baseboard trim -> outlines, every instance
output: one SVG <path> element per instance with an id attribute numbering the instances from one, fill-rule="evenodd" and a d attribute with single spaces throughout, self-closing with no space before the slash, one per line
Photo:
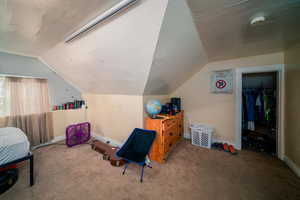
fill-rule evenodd
<path id="1" fill-rule="evenodd" d="M 183 135 L 184 138 L 187 139 L 191 139 L 191 134 L 189 132 L 185 132 Z"/>
<path id="2" fill-rule="evenodd" d="M 110 138 L 102 136 L 96 133 L 92 133 L 91 135 L 96 139 L 105 143 L 109 142 L 110 144 L 114 146 L 121 147 L 123 143 L 121 143 Z"/>
<path id="3" fill-rule="evenodd" d="M 300 178 L 300 167 L 290 159 L 286 156 L 284 156 L 284 161 L 295 174 Z"/>
<path id="4" fill-rule="evenodd" d="M 65 138 L 65 135 L 61 135 L 63 136 L 56 136 L 51 142 L 53 143 L 58 142 L 64 140 L 65 140 L 66 136 Z"/>
<path id="5" fill-rule="evenodd" d="M 64 135 L 62 136 L 58 136 L 54 137 L 54 139 L 49 142 L 42 144 L 34 146 L 31 147 L 32 150 L 34 150 L 38 148 L 53 144 L 58 142 L 61 141 L 65 140 L 65 136 Z"/>
<path id="6" fill-rule="evenodd" d="M 240 150 L 242 149 L 237 148 L 237 145 L 233 143 L 231 143 L 227 141 L 216 139 L 212 138 L 212 143 L 224 143 L 222 144 L 226 143 L 230 145 L 234 146 L 235 149 Z M 185 132 L 183 137 L 186 139 L 191 140 L 191 134 L 189 132 Z"/>
<path id="7" fill-rule="evenodd" d="M 212 142 L 213 143 L 224 143 L 222 144 L 226 143 L 233 146 L 235 149 L 240 150 L 242 149 L 238 149 L 236 144 L 226 141 L 217 139 L 214 139 L 213 137 Z"/>
<path id="8" fill-rule="evenodd" d="M 110 138 L 99 135 L 101 134 L 93 133 L 92 131 L 91 136 L 92 137 L 96 139 L 106 143 L 108 142 L 112 145 L 115 146 L 120 147 L 124 144 L 122 143 L 121 143 Z M 49 142 L 42 144 L 31 147 L 32 150 L 34 150 L 38 148 L 50 145 L 61 141 L 65 140 L 65 135 L 61 135 L 63 136 L 57 136 L 52 140 Z"/>
<path id="9" fill-rule="evenodd" d="M 212 138 L 212 143 L 224 143 L 222 144 L 226 143 L 235 147 L 235 149 L 240 150 L 242 149 L 237 148 L 237 145 L 233 143 L 231 143 L 227 141 L 216 139 Z M 191 139 L 191 134 L 189 132 L 185 132 L 183 137 L 186 139 L 190 139 L 189 140 Z"/>

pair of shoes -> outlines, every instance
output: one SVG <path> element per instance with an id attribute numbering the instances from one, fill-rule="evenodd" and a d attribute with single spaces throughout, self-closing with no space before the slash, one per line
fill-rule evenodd
<path id="1" fill-rule="evenodd" d="M 229 152 L 234 155 L 238 154 L 237 153 L 237 152 L 233 146 L 231 145 L 226 144 L 228 143 L 224 143 L 223 148 L 225 152 Z"/>
<path id="2" fill-rule="evenodd" d="M 229 150 L 232 155 L 237 155 L 237 152 L 235 148 L 231 145 L 229 145 Z"/>
<path id="3" fill-rule="evenodd" d="M 216 143 L 218 142 L 212 144 L 212 148 L 219 150 L 223 150 L 223 144 L 221 143 Z"/>
<path id="4" fill-rule="evenodd" d="M 223 144 L 223 149 L 225 152 L 229 152 L 229 145 L 226 143 Z"/>

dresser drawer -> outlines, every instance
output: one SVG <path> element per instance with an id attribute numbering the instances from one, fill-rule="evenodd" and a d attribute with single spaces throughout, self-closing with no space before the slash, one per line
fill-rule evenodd
<path id="1" fill-rule="evenodd" d="M 166 153 L 167 152 L 168 152 L 171 147 L 172 147 L 174 143 L 175 144 L 178 139 L 178 136 L 179 134 L 177 126 L 173 126 L 173 127 L 164 132 L 163 139 L 165 148 L 164 148 Z"/>
<path id="2" fill-rule="evenodd" d="M 177 121 L 175 120 L 167 120 L 163 122 L 163 130 L 167 130 L 176 125 Z"/>
<path id="3" fill-rule="evenodd" d="M 168 140 L 166 140 L 164 144 L 164 153 L 168 153 L 173 146 L 176 142 L 176 140 L 172 139 Z"/>
<path id="4" fill-rule="evenodd" d="M 163 132 L 163 140 L 165 141 L 174 140 L 172 139 L 178 135 L 178 128 L 176 126 L 172 126 L 172 127 L 164 131 Z"/>
<path id="5" fill-rule="evenodd" d="M 179 123 L 178 128 L 179 126 L 179 131 L 178 136 L 181 137 L 182 137 L 183 131 L 184 133 L 183 123 L 181 123 L 183 122 Z"/>

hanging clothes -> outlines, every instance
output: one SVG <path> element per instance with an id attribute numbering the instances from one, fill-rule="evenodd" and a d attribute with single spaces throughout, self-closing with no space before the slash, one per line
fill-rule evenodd
<path id="1" fill-rule="evenodd" d="M 251 89 L 243 89 L 243 96 L 242 117 L 243 115 L 242 121 L 242 125 L 243 129 L 247 129 L 253 131 L 257 130 L 256 129 L 256 123 L 260 124 L 261 125 L 271 124 L 275 122 L 276 122 L 276 95 L 274 95 L 274 90 L 267 89 L 261 90 L 263 89 L 255 89 L 249 88 Z"/>
<path id="2" fill-rule="evenodd" d="M 262 103 L 260 98 L 260 94 L 259 94 L 256 99 L 256 106 L 260 107 L 261 105 L 262 107 Z"/>
<path id="3" fill-rule="evenodd" d="M 259 93 L 256 99 L 256 105 L 258 112 L 258 119 L 259 121 L 263 121 L 264 119 L 264 103 L 263 96 L 260 94 Z"/>
<path id="4" fill-rule="evenodd" d="M 247 129 L 253 131 L 255 131 L 255 122 L 253 121 L 248 121 L 247 125 Z"/>
<path id="5" fill-rule="evenodd" d="M 255 129 L 255 99 L 253 94 L 249 93 L 246 96 L 247 106 L 247 110 L 248 130 L 250 130 L 254 131 Z"/>
<path id="6" fill-rule="evenodd" d="M 242 127 L 243 129 L 247 129 L 248 125 L 247 124 L 248 119 L 247 121 L 247 101 L 245 93 L 243 93 L 242 98 Z"/>
<path id="7" fill-rule="evenodd" d="M 266 121 L 270 121 L 271 117 L 271 113 L 270 100 L 268 95 L 264 92 L 263 98 L 264 102 L 264 116 Z"/>

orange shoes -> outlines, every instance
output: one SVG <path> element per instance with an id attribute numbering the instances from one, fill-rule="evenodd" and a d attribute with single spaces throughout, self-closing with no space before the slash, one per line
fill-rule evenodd
<path id="1" fill-rule="evenodd" d="M 229 152 L 229 145 L 226 143 L 224 143 L 223 146 L 224 151 Z"/>
<path id="2" fill-rule="evenodd" d="M 237 153 L 237 152 L 233 146 L 231 145 L 226 144 L 228 143 L 224 143 L 223 146 L 224 151 L 226 152 L 230 152 L 231 154 L 236 155 Z"/>
<path id="3" fill-rule="evenodd" d="M 233 146 L 231 145 L 229 145 L 229 152 L 234 155 L 238 154 L 237 153 L 237 152 Z"/>

